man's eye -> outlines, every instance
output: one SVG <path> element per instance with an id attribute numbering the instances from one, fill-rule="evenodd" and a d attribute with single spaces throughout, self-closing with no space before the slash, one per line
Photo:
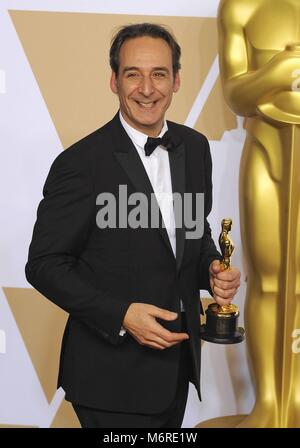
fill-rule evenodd
<path id="1" fill-rule="evenodd" d="M 162 72 L 155 72 L 154 75 L 155 78 L 164 78 L 166 77 L 166 73 Z"/>
<path id="2" fill-rule="evenodd" d="M 138 78 L 139 76 L 139 74 L 137 73 L 129 73 L 128 72 L 127 77 L 132 78 Z"/>

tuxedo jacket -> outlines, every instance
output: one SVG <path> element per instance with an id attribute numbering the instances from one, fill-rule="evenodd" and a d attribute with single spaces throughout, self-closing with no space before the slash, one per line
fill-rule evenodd
<path id="1" fill-rule="evenodd" d="M 208 269 L 212 260 L 221 258 L 213 242 L 207 218 L 212 206 L 211 160 L 208 141 L 203 135 L 183 125 L 167 121 L 174 145 L 169 154 L 170 169 L 173 193 L 204 193 L 205 209 L 205 221 L 203 237 L 196 239 L 187 239 L 184 224 L 176 229 L 176 258 L 173 253 L 166 229 L 163 224 L 156 228 L 125 228 L 115 227 L 99 228 L 95 219 L 101 207 L 96 204 L 99 193 L 111 193 L 118 199 L 119 185 L 126 185 L 128 194 L 142 192 L 150 199 L 153 189 L 137 151 L 121 124 L 118 113 L 112 120 L 59 155 L 52 165 L 44 186 L 44 197 L 39 206 L 26 268 L 26 278 L 37 290 L 69 314 L 62 342 L 58 383 L 66 392 L 66 399 L 74 403 L 105 410 L 134 413 L 159 413 L 168 408 L 175 395 L 177 380 L 180 344 L 160 351 L 140 344 L 128 333 L 123 337 L 119 335 L 123 320 L 129 305 L 134 302 L 146 303 L 178 313 L 178 319 L 171 321 L 157 321 L 171 331 L 180 332 L 180 300 L 184 305 L 189 336 L 189 345 L 193 368 L 193 382 L 200 396 L 200 346 L 199 331 L 201 307 L 199 289 L 210 290 Z"/>

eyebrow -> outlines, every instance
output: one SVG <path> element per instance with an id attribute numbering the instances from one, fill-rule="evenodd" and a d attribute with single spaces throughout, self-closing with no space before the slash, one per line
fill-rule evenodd
<path id="1" fill-rule="evenodd" d="M 164 71 L 168 73 L 169 73 L 169 69 L 167 67 L 163 66 L 156 66 L 158 67 L 153 67 L 152 71 L 161 70 L 159 71 Z M 135 66 L 128 66 L 124 68 L 123 73 L 125 73 L 132 70 L 136 70 L 139 71 L 140 69 L 139 67 Z"/>

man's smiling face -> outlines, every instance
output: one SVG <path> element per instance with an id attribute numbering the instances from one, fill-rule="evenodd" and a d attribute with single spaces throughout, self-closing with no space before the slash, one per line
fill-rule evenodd
<path id="1" fill-rule="evenodd" d="M 148 135 L 154 137 L 160 133 L 163 125 L 165 113 L 171 102 L 173 93 L 178 91 L 180 83 L 179 73 L 177 73 L 174 79 L 172 64 L 172 52 L 167 42 L 160 38 L 145 37 L 132 38 L 125 41 L 120 50 L 119 61 L 119 71 L 117 76 L 113 71 L 111 78 L 111 88 L 114 93 L 118 94 L 121 112 L 124 118 L 131 126 Z"/>

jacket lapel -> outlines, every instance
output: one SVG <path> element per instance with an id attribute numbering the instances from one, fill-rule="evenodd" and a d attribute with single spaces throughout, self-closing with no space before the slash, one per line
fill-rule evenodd
<path id="1" fill-rule="evenodd" d="M 182 209 L 184 204 L 184 195 L 186 188 L 185 181 L 186 183 L 185 174 L 185 149 L 184 144 L 179 137 L 175 134 L 172 124 L 168 122 L 168 128 L 172 136 L 172 141 L 174 142 L 174 146 L 173 150 L 169 152 L 170 169 L 171 173 L 172 187 L 173 193 L 179 193 L 182 200 Z M 176 231 L 176 257 L 177 273 L 180 270 L 184 251 L 185 237 L 185 232 L 183 210 L 181 212 L 181 216 L 177 213 L 175 213 Z"/>

